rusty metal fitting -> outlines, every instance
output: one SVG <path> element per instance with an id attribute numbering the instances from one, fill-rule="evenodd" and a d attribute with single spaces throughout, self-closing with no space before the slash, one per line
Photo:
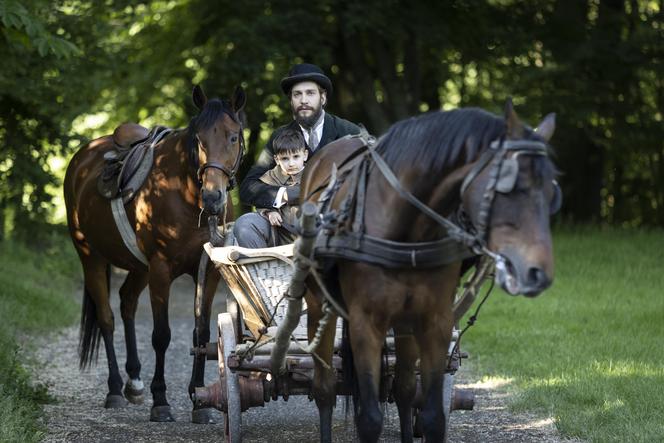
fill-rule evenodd
<path id="1" fill-rule="evenodd" d="M 241 410 L 245 411 L 251 407 L 264 406 L 265 400 L 263 378 L 260 374 L 250 374 L 250 377 L 238 376 L 239 381 L 241 398 Z"/>
<path id="2" fill-rule="evenodd" d="M 474 406 L 475 399 L 475 395 L 472 391 L 465 389 L 460 389 L 454 388 L 453 395 L 451 407 L 452 410 L 473 410 Z"/>
<path id="3" fill-rule="evenodd" d="M 226 412 L 226 410 L 222 408 L 222 402 L 225 408 L 227 406 L 224 395 L 221 381 L 218 381 L 213 384 L 202 387 L 196 387 L 193 396 L 193 400 L 196 407 L 199 408 L 213 407 L 219 410 Z"/>
<path id="4" fill-rule="evenodd" d="M 195 356 L 205 355 L 207 360 L 218 360 L 218 350 L 216 342 L 209 342 L 204 346 L 194 347 L 190 348 L 190 355 Z"/>

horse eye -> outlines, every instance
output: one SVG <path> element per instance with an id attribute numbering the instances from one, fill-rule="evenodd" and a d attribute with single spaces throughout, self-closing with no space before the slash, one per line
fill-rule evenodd
<path id="1" fill-rule="evenodd" d="M 238 135 L 234 134 L 235 135 L 232 135 L 230 139 L 231 143 L 233 143 L 233 144 L 237 143 L 239 138 Z"/>

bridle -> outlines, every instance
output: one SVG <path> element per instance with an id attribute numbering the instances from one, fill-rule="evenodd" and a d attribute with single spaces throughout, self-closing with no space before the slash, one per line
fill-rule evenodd
<path id="1" fill-rule="evenodd" d="M 213 161 L 204 163 L 200 165 L 197 171 L 197 176 L 199 184 L 202 184 L 203 175 L 207 169 L 216 169 L 222 171 L 228 178 L 228 184 L 227 191 L 233 189 L 236 183 L 235 177 L 243 160 L 245 148 L 245 143 L 243 133 L 243 127 L 241 123 L 238 135 L 239 139 L 239 153 L 235 160 L 233 167 L 229 168 L 223 164 Z M 195 136 L 197 143 L 197 149 L 204 148 L 204 146 L 197 134 Z M 238 121 L 237 115 L 233 120 Z"/>
<path id="2" fill-rule="evenodd" d="M 487 231 L 490 220 L 490 216 L 496 192 L 506 194 L 512 191 L 516 183 L 519 171 L 518 156 L 523 155 L 531 155 L 548 157 L 548 147 L 545 143 L 534 140 L 506 140 L 502 138 L 491 142 L 489 150 L 485 151 L 463 181 L 460 191 L 460 195 L 462 199 L 469 186 L 486 167 L 490 166 L 489 176 L 479 209 L 477 221 L 472 224 L 467 221 L 468 217 L 463 213 L 459 218 L 466 221 L 465 225 L 473 232 L 483 246 L 489 241 Z M 514 154 L 508 158 L 509 152 Z"/>
<path id="3" fill-rule="evenodd" d="M 368 135 L 366 142 L 369 152 L 375 165 L 390 185 L 399 195 L 447 230 L 449 236 L 469 247 L 474 253 L 489 255 L 499 264 L 503 259 L 488 249 L 487 229 L 496 192 L 507 193 L 513 189 L 518 175 L 518 155 L 531 155 L 548 156 L 548 146 L 543 142 L 532 140 L 506 140 L 502 138 L 491 142 L 489 150 L 485 151 L 470 171 L 462 183 L 460 193 L 462 200 L 464 194 L 470 185 L 488 165 L 492 165 L 488 181 L 484 192 L 479 213 L 479 219 L 476 224 L 472 224 L 467 216 L 462 213 L 457 214 L 460 224 L 440 215 L 404 188 L 385 161 L 375 150 L 376 139 Z M 515 153 L 510 158 L 506 155 L 511 152 Z"/>

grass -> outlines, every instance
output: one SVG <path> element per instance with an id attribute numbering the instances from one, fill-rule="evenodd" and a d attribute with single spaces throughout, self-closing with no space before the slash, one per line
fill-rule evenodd
<path id="1" fill-rule="evenodd" d="M 68 239 L 55 235 L 39 250 L 31 249 L 10 240 L 0 241 L 0 329 L 0 442 L 37 442 L 43 437 L 44 430 L 40 420 L 42 403 L 50 401 L 45 386 L 32 384 L 29 373 L 23 365 L 27 358 L 21 343 L 28 334 L 46 333 L 73 323 L 78 313 L 76 298 L 72 296 L 80 276 L 78 261 Z"/>
<path id="2" fill-rule="evenodd" d="M 464 336 L 464 345 L 483 376 L 509 378 L 515 394 L 512 409 L 534 411 L 553 416 L 562 435 L 597 442 L 647 442 L 664 440 L 664 296 L 664 231 L 626 231 L 614 229 L 562 228 L 554 234 L 556 275 L 553 287 L 536 299 L 512 298 L 497 289 L 482 309 L 478 323 Z"/>
<path id="3" fill-rule="evenodd" d="M 511 406 L 515 411 L 526 410 L 553 416 L 562 435 L 597 442 L 647 442 L 664 440 L 664 296 L 660 292 L 664 287 L 664 231 L 626 231 L 614 229 L 564 228 L 555 232 L 556 278 L 553 287 L 536 299 L 514 298 L 495 290 L 482 309 L 477 323 L 464 337 L 464 349 L 470 352 L 473 365 L 486 377 L 508 379 L 514 394 Z M 77 302 L 79 295 L 80 267 L 68 239 L 55 235 L 42 250 L 35 251 L 10 241 L 0 242 L 0 405 L 0 442 L 37 442 L 43 437 L 44 429 L 40 421 L 42 403 L 49 401 L 45 387 L 33 385 L 23 364 L 26 356 L 19 344 L 24 336 L 48 332 L 74 323 L 78 316 Z"/>

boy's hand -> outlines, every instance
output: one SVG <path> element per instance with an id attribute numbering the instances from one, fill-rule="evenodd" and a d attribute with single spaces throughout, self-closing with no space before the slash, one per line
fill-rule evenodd
<path id="1" fill-rule="evenodd" d="M 275 211 L 270 211 L 272 212 L 268 212 L 267 216 L 269 221 L 272 226 L 281 226 L 282 220 L 280 213 Z"/>

